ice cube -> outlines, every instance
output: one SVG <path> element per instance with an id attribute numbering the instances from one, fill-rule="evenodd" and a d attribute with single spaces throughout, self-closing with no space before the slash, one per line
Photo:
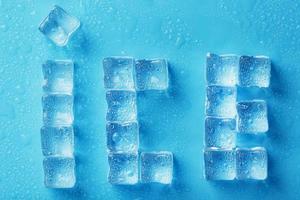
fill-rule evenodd
<path id="1" fill-rule="evenodd" d="M 230 148 L 234 148 L 236 145 L 236 121 L 235 119 L 227 118 L 207 117 L 205 121 L 205 143 L 206 147 Z"/>
<path id="2" fill-rule="evenodd" d="M 168 89 L 169 82 L 168 71 L 168 65 L 166 60 L 164 59 L 153 59 L 151 60 L 137 60 L 135 65 L 136 67 L 136 74 L 137 90 L 164 90 Z"/>
<path id="3" fill-rule="evenodd" d="M 71 156 L 73 155 L 74 147 L 74 136 L 73 127 L 71 126 L 67 126 L 63 127 L 42 127 L 41 132 L 41 137 L 42 149 L 44 156 L 54 155 L 59 156 Z"/>
<path id="4" fill-rule="evenodd" d="M 252 86 L 261 87 L 269 87 L 270 82 L 271 70 L 271 62 L 269 58 L 265 56 L 255 56 L 257 57 L 251 56 L 241 56 L 240 60 L 239 79 L 239 85 L 242 87 L 254 87 Z"/>
<path id="5" fill-rule="evenodd" d="M 139 141 L 139 127 L 137 122 L 121 123 L 113 123 L 109 122 L 106 126 L 107 138 L 107 146 L 110 151 L 115 152 L 136 152 L 138 151 Z"/>
<path id="6" fill-rule="evenodd" d="M 266 149 L 262 147 L 256 147 L 254 148 L 239 148 L 236 150 L 237 168 L 237 179 L 246 179 L 263 180 L 267 178 L 268 158 Z"/>
<path id="7" fill-rule="evenodd" d="M 64 10 L 60 7 L 58 6 L 54 6 L 54 7 L 50 12 L 46 18 L 42 21 L 39 27 L 39 30 L 46 36 L 53 41 L 56 45 L 61 46 L 65 46 L 73 33 L 80 27 L 80 21 L 75 17 L 70 15 Z"/>
<path id="8" fill-rule="evenodd" d="M 106 96 L 108 107 L 106 119 L 111 122 L 129 122 L 136 121 L 137 117 L 136 93 L 136 92 L 132 91 L 114 90 L 110 90 L 112 91 L 107 91 Z"/>
<path id="9" fill-rule="evenodd" d="M 45 158 L 43 162 L 44 172 L 44 183 L 46 187 L 53 188 L 70 188 L 74 187 L 76 181 L 75 172 L 75 161 L 73 157 L 50 156 Z"/>
<path id="10" fill-rule="evenodd" d="M 164 151 L 161 151 L 157 152 L 145 152 L 141 153 L 141 182 L 144 183 L 153 183 L 170 184 L 172 183 L 173 175 L 173 154 L 170 152 Z"/>
<path id="11" fill-rule="evenodd" d="M 111 184 L 126 185 L 132 185 L 138 183 L 138 154 L 136 153 L 109 153 L 108 157 L 109 165 L 109 172 L 108 179 Z"/>
<path id="12" fill-rule="evenodd" d="M 129 57 L 109 57 L 103 59 L 104 79 L 104 84 L 106 89 L 111 90 L 135 90 L 134 69 L 134 59 Z"/>
<path id="13" fill-rule="evenodd" d="M 74 65 L 72 61 L 70 60 L 48 60 L 43 66 L 44 83 L 43 86 L 44 92 L 48 94 L 72 94 L 73 90 L 73 77 Z"/>
<path id="14" fill-rule="evenodd" d="M 208 86 L 206 90 L 207 91 L 206 104 L 206 115 L 208 116 L 221 117 L 231 118 L 235 118 L 236 114 L 236 100 L 237 96 L 236 87 L 213 86 Z"/>
<path id="15" fill-rule="evenodd" d="M 236 162 L 235 151 L 231 149 L 210 148 L 206 148 L 204 154 L 205 174 L 205 178 L 208 180 L 231 180 L 235 179 L 236 175 Z"/>
<path id="16" fill-rule="evenodd" d="M 230 86 L 234 86 L 237 84 L 238 80 L 239 58 L 239 56 L 231 54 L 225 55 L 218 55 L 210 53 L 207 54 L 206 67 L 206 75 L 207 85 L 211 85 Z"/>
<path id="17" fill-rule="evenodd" d="M 72 125 L 73 121 L 73 96 L 71 95 L 56 94 L 54 95 L 45 95 L 42 97 L 43 111 L 43 117 L 44 125 L 47 126 L 65 126 Z"/>
<path id="18" fill-rule="evenodd" d="M 237 103 L 238 121 L 238 131 L 242 133 L 262 133 L 267 132 L 269 127 L 268 124 L 267 109 L 267 105 L 265 101 L 263 100 L 252 100 L 250 101 L 245 101 L 239 102 Z"/>

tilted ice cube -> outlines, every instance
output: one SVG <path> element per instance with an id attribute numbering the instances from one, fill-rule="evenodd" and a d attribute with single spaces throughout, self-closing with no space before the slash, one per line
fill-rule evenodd
<path id="1" fill-rule="evenodd" d="M 269 87 L 271 74 L 271 62 L 269 58 L 264 56 L 259 56 L 255 57 L 251 56 L 241 56 L 240 60 L 239 79 L 239 85 L 243 87 L 250 87 L 254 86 L 259 87 Z"/>
<path id="2" fill-rule="evenodd" d="M 110 151 L 115 152 L 136 152 L 138 151 L 139 141 L 139 127 L 137 122 L 121 123 L 110 123 L 110 122 L 106 125 L 107 139 L 107 146 Z"/>
<path id="3" fill-rule="evenodd" d="M 108 91 L 106 94 L 106 98 L 108 106 L 107 115 L 106 117 L 107 121 L 114 122 L 127 122 L 136 121 L 137 117 L 136 92 L 132 91 L 112 90 L 113 91 Z"/>
<path id="4" fill-rule="evenodd" d="M 58 6 L 54 6 L 54 7 L 50 12 L 48 16 L 42 21 L 39 27 L 39 30 L 46 36 L 53 41 L 56 45 L 61 46 L 65 46 L 68 42 L 69 39 L 74 32 L 78 29 L 80 25 L 80 21 L 75 17 L 70 15 L 60 7 Z"/>
<path id="5" fill-rule="evenodd" d="M 231 149 L 208 148 L 207 148 L 204 153 L 205 176 L 206 180 L 231 180 L 235 179 L 236 175 L 236 162 L 235 151 Z"/>
<path id="6" fill-rule="evenodd" d="M 234 119 L 227 118 L 207 117 L 205 121 L 205 143 L 206 147 L 230 148 L 234 148 L 236 145 L 236 120 Z"/>
<path id="7" fill-rule="evenodd" d="M 210 53 L 207 54 L 206 67 L 206 75 L 207 85 L 214 85 L 229 86 L 233 86 L 237 84 L 238 80 L 239 58 L 239 56 L 230 54 L 226 55 L 218 55 Z"/>
<path id="8" fill-rule="evenodd" d="M 138 181 L 138 154 L 136 153 L 109 153 L 108 157 L 109 165 L 109 170 L 108 181 L 112 184 L 129 185 L 136 184 Z"/>
<path id="9" fill-rule="evenodd" d="M 135 90 L 134 71 L 134 59 L 129 57 L 110 57 L 108 58 L 104 58 L 103 62 L 104 76 L 104 84 L 106 89 L 113 90 Z"/>
<path id="10" fill-rule="evenodd" d="M 212 86 L 208 86 L 206 89 L 207 94 L 206 101 L 206 115 L 211 116 L 219 117 L 234 118 L 236 115 L 236 100 L 237 96 L 236 87 L 213 86 Z"/>
<path id="11" fill-rule="evenodd" d="M 73 157 L 50 156 L 45 158 L 43 162 L 44 172 L 44 183 L 46 187 L 53 188 L 70 188 L 74 187 L 76 181 L 75 172 L 75 161 Z"/>
<path id="12" fill-rule="evenodd" d="M 173 154 L 170 152 L 165 151 L 162 151 L 158 152 L 145 152 L 141 153 L 141 182 L 146 183 L 153 183 L 170 184 L 172 183 L 173 175 Z"/>
<path id="13" fill-rule="evenodd" d="M 43 65 L 43 69 L 44 81 L 43 88 L 45 93 L 50 94 L 60 93 L 65 94 L 72 94 L 73 90 L 73 77 L 74 65 L 72 61 L 70 60 L 49 60 L 44 64 Z"/>
<path id="14" fill-rule="evenodd" d="M 137 89 L 140 90 L 164 90 L 168 89 L 169 84 L 168 69 L 168 64 L 166 60 L 164 59 L 153 59 L 151 60 L 137 60 L 136 63 L 136 75 Z"/>
<path id="15" fill-rule="evenodd" d="M 237 179 L 248 179 L 263 180 L 267 178 L 268 170 L 268 158 L 266 149 L 262 147 L 254 147 L 256 148 L 251 148 L 239 149 L 239 147 L 236 151 L 237 167 Z"/>
<path id="16" fill-rule="evenodd" d="M 61 127 L 43 127 L 41 130 L 41 136 L 42 150 L 44 155 L 47 156 L 51 155 L 64 156 L 71 156 L 73 155 L 74 147 L 74 134 L 73 127 L 71 126 L 63 126 Z"/>
<path id="17" fill-rule="evenodd" d="M 267 105 L 265 101 L 263 100 L 254 100 L 250 101 L 237 102 L 238 122 L 238 131 L 244 133 L 262 133 L 267 132 L 269 128 L 268 123 Z"/>
<path id="18" fill-rule="evenodd" d="M 43 117 L 44 125 L 47 126 L 63 126 L 72 125 L 73 121 L 73 96 L 71 95 L 55 94 L 57 95 L 46 95 L 42 97 L 43 111 Z"/>

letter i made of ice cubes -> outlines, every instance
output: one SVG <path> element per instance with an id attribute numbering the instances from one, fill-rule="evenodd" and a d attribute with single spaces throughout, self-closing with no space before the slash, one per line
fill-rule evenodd
<path id="1" fill-rule="evenodd" d="M 50 12 L 46 18 L 42 21 L 39 27 L 39 30 L 47 37 L 51 40 L 58 46 L 66 46 L 70 38 L 74 33 L 80 26 L 80 21 L 75 17 L 68 14 L 65 10 L 58 6 L 54 6 L 54 7 Z"/>

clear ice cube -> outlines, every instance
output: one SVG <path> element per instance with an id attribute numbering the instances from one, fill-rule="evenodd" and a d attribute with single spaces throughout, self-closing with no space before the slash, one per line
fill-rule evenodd
<path id="1" fill-rule="evenodd" d="M 106 89 L 111 90 L 135 90 L 134 69 L 134 59 L 129 57 L 109 57 L 103 59 L 104 79 L 104 84 Z"/>
<path id="2" fill-rule="evenodd" d="M 46 156 L 52 155 L 59 156 L 71 156 L 73 155 L 74 147 L 74 134 L 73 127 L 71 126 L 67 126 L 63 127 L 42 127 L 41 132 L 41 139 L 43 155 Z"/>
<path id="3" fill-rule="evenodd" d="M 132 91 L 114 90 L 110 90 L 112 91 L 107 91 L 106 95 L 107 105 L 108 103 L 108 108 L 106 117 L 107 121 L 114 122 L 129 122 L 136 121 L 137 117 L 136 93 L 136 92 Z"/>
<path id="4" fill-rule="evenodd" d="M 43 162 L 44 172 L 44 183 L 46 187 L 53 188 L 70 188 L 74 187 L 76 181 L 75 172 L 75 161 L 73 157 L 50 156 L 45 158 Z"/>
<path id="5" fill-rule="evenodd" d="M 205 176 L 206 180 L 231 180 L 235 179 L 236 175 L 236 160 L 235 151 L 231 149 L 208 148 L 207 148 L 204 153 Z"/>
<path id="6" fill-rule="evenodd" d="M 249 101 L 237 102 L 238 122 L 238 131 L 242 133 L 262 133 L 267 132 L 269 128 L 268 123 L 267 109 L 267 105 L 265 101 L 263 100 L 253 100 Z"/>
<path id="7" fill-rule="evenodd" d="M 136 153 L 109 153 L 108 157 L 109 165 L 109 172 L 108 179 L 111 184 L 124 185 L 132 185 L 138 183 L 138 154 Z"/>
<path id="8" fill-rule="evenodd" d="M 231 118 L 235 118 L 236 114 L 236 100 L 237 96 L 236 87 L 213 86 L 208 86 L 206 89 L 207 94 L 206 101 L 206 115 L 209 116 L 220 117 Z"/>
<path id="9" fill-rule="evenodd" d="M 237 168 L 237 179 L 249 179 L 260 180 L 264 180 L 267 178 L 268 158 L 266 149 L 262 147 L 257 147 L 253 148 L 239 148 L 236 150 Z"/>
<path id="10" fill-rule="evenodd" d="M 206 147 L 228 148 L 234 148 L 236 145 L 236 120 L 234 119 L 229 118 L 225 118 L 207 117 L 205 121 L 205 143 Z"/>
<path id="11" fill-rule="evenodd" d="M 75 17 L 68 14 L 65 10 L 58 6 L 54 6 L 54 7 L 50 12 L 46 18 L 42 21 L 39 27 L 39 30 L 46 36 L 53 41 L 56 45 L 61 46 L 65 46 L 73 33 L 80 27 L 80 21 Z"/>
<path id="12" fill-rule="evenodd" d="M 140 90 L 164 90 L 168 89 L 169 84 L 168 71 L 168 65 L 166 60 L 164 59 L 154 59 L 150 60 L 137 60 L 135 65 L 136 67 L 136 75 L 137 89 Z"/>
<path id="13" fill-rule="evenodd" d="M 141 182 L 144 183 L 153 183 L 170 184 L 172 183 L 173 175 L 173 155 L 171 152 L 161 151 L 159 152 L 145 152 L 141 153 Z"/>
<path id="14" fill-rule="evenodd" d="M 73 96 L 71 95 L 55 94 L 57 95 L 45 95 L 42 97 L 43 113 L 43 117 L 44 125 L 47 126 L 65 126 L 72 125 L 73 121 Z"/>
<path id="15" fill-rule="evenodd" d="M 44 64 L 43 65 L 43 70 L 44 80 L 43 89 L 45 93 L 50 94 L 72 94 L 73 90 L 73 77 L 74 65 L 72 61 L 70 60 L 49 60 Z"/>
<path id="16" fill-rule="evenodd" d="M 136 152 L 138 151 L 139 141 L 139 127 L 137 122 L 121 123 L 113 123 L 109 122 L 106 126 L 107 140 L 107 146 L 110 151 L 115 152 Z"/>
<path id="17" fill-rule="evenodd" d="M 240 60 L 239 79 L 239 85 L 242 87 L 254 87 L 252 86 L 261 87 L 269 87 L 271 74 L 271 62 L 269 58 L 264 56 L 255 56 L 257 57 L 251 56 L 241 56 Z"/>
<path id="18" fill-rule="evenodd" d="M 235 55 L 227 54 L 229 55 L 218 55 L 210 53 L 207 54 L 206 67 L 206 75 L 207 85 L 211 85 L 230 86 L 234 86 L 237 84 L 238 80 L 239 58 L 239 56 Z"/>

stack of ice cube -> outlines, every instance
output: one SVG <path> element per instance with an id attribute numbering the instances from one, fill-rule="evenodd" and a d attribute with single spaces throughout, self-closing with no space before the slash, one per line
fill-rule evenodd
<path id="1" fill-rule="evenodd" d="M 55 188 L 72 188 L 75 184 L 76 180 L 75 173 L 74 144 L 74 135 L 73 122 L 74 118 L 73 109 L 73 87 L 74 63 L 70 60 L 48 60 L 43 65 L 43 73 L 44 79 L 43 88 L 44 94 L 42 98 L 43 114 L 43 123 L 44 125 L 41 129 L 41 137 L 42 151 L 45 158 L 43 163 L 44 169 L 44 182 L 46 187 Z"/>
<path id="2" fill-rule="evenodd" d="M 173 164 L 173 154 L 170 152 L 153 152 L 143 153 L 139 157 L 139 126 L 137 112 L 137 91 L 152 90 L 167 90 L 169 85 L 168 72 L 168 68 L 166 60 L 162 59 L 142 60 L 135 60 L 130 57 L 109 57 L 103 59 L 104 79 L 104 84 L 106 91 L 106 99 L 108 107 L 106 118 L 107 122 L 106 129 L 108 154 L 109 172 L 108 179 L 111 184 L 124 185 L 131 185 L 139 183 L 139 171 L 141 171 L 140 180 L 143 183 L 155 182 L 165 184 L 170 184 L 172 180 Z M 142 165 L 138 165 L 141 158 Z"/>
<path id="3" fill-rule="evenodd" d="M 206 69 L 206 78 L 207 82 L 206 95 L 205 143 L 204 157 L 205 177 L 209 180 L 255 179 L 260 181 L 267 178 L 267 155 L 266 150 L 262 147 L 257 147 L 245 149 L 241 148 L 236 148 L 236 140 L 237 134 L 245 133 L 249 134 L 258 133 L 263 133 L 268 131 L 267 106 L 265 100 L 253 100 L 237 102 L 237 87 L 254 87 L 261 88 L 268 87 L 270 83 L 271 62 L 269 58 L 264 56 L 239 56 L 231 54 L 225 55 L 218 55 L 209 53 L 207 56 Z"/>

